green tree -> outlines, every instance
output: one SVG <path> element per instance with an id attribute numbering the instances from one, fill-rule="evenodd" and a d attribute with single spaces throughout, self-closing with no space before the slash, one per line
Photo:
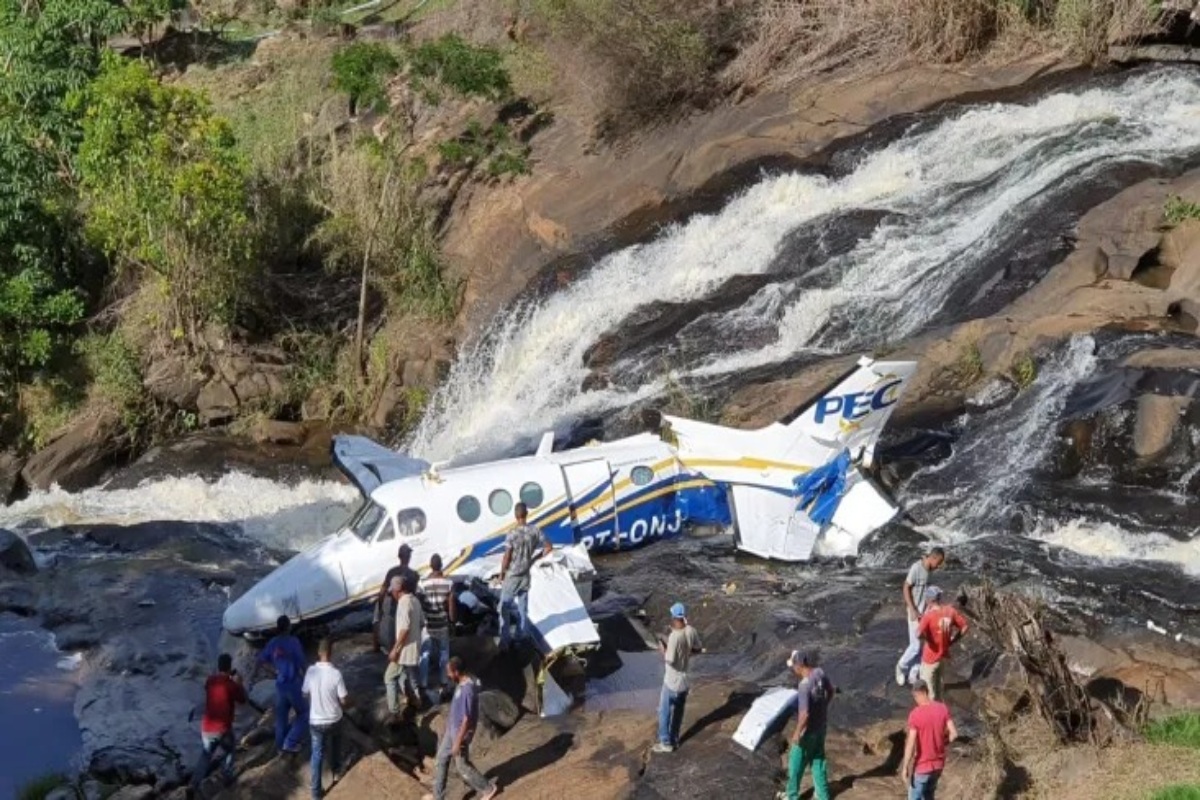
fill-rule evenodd
<path id="1" fill-rule="evenodd" d="M 356 42 L 339 50 L 333 55 L 332 64 L 335 88 L 348 94 L 351 116 L 355 115 L 360 106 L 375 110 L 384 109 L 387 100 L 383 81 L 398 70 L 399 62 L 393 53 L 385 46 L 377 43 Z"/>
<path id="2" fill-rule="evenodd" d="M 232 321 L 255 276 L 257 229 L 253 215 L 247 165 L 239 154 L 229 123 L 213 114 L 205 97 L 186 89 L 163 85 L 142 62 L 124 62 L 110 55 L 96 81 L 73 97 L 72 106 L 82 114 L 83 136 L 77 157 L 89 238 L 110 256 L 118 270 L 132 269 L 159 277 L 171 302 L 172 334 L 198 342 L 198 325 L 210 320 Z"/>

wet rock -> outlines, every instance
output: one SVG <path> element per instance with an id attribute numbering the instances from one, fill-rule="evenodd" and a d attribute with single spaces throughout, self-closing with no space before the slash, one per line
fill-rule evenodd
<path id="1" fill-rule="evenodd" d="M 254 441 L 260 443 L 272 443 L 286 445 L 302 445 L 307 438 L 308 432 L 307 427 L 302 423 L 263 419 L 255 425 L 252 435 Z"/>
<path id="2" fill-rule="evenodd" d="M 115 410 L 106 408 L 94 412 L 75 422 L 53 441 L 28 459 L 22 468 L 21 477 L 30 488 L 44 491 L 54 485 L 70 491 L 75 491 L 93 484 L 118 455 L 125 451 L 127 446 L 119 437 L 121 426 L 120 418 Z"/>
<path id="3" fill-rule="evenodd" d="M 184 356 L 169 356 L 152 362 L 147 369 L 143 381 L 144 388 L 156 399 L 186 409 L 194 408 L 206 378 L 204 372 L 196 369 Z"/>
<path id="4" fill-rule="evenodd" d="M 1181 416 L 1191 402 L 1189 397 L 1172 397 L 1148 394 L 1140 396 L 1137 401 L 1137 408 L 1133 436 L 1133 449 L 1136 455 L 1142 458 L 1152 457 L 1164 451 L 1169 447 Z"/>
<path id="5" fill-rule="evenodd" d="M 19 535 L 0 528 L 0 568 L 21 575 L 30 575 L 37 572 L 37 565 L 26 543 Z"/>
<path id="6" fill-rule="evenodd" d="M 12 453 L 7 451 L 0 451 L 0 506 L 12 501 L 16 496 L 21 478 L 21 471 L 23 464 L 23 460 Z"/>
<path id="7" fill-rule="evenodd" d="M 108 800 L 147 800 L 155 796 L 155 791 L 151 786 L 143 785 L 130 785 L 120 789 L 110 796 Z"/>
<path id="8" fill-rule="evenodd" d="M 65 785 L 53 789 L 44 796 L 44 800 L 78 800 L 79 795 L 75 787 L 70 785 Z"/>
<path id="9" fill-rule="evenodd" d="M 1018 387 L 1011 381 L 1002 377 L 997 377 L 989 380 L 973 392 L 966 400 L 966 410 L 976 413 L 983 413 L 1006 405 L 1014 399 L 1018 393 Z"/>

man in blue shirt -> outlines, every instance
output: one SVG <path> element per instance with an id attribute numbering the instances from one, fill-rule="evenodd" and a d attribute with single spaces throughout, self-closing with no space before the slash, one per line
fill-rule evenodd
<path id="1" fill-rule="evenodd" d="M 260 652 L 252 680 L 257 677 L 262 667 L 267 666 L 273 670 L 276 683 L 275 718 L 275 742 L 278 749 L 285 753 L 295 754 L 299 752 L 301 739 L 307 734 L 308 710 L 302 691 L 303 680 L 307 667 L 307 661 L 302 647 L 298 639 L 290 633 L 291 623 L 285 614 L 277 619 L 277 633 Z M 295 716 L 289 723 L 289 717 L 293 711 Z"/>
<path id="2" fill-rule="evenodd" d="M 446 672 L 454 691 L 445 732 L 440 741 L 436 759 L 436 770 L 432 795 L 426 795 L 422 800 L 444 800 L 450 760 L 454 761 L 456 768 L 464 782 L 475 792 L 475 796 L 481 800 L 492 800 L 499 792 L 499 786 L 489 782 L 470 761 L 469 747 L 478 723 L 478 685 L 474 678 L 467 673 L 460 658 L 455 656 L 448 659 Z"/>

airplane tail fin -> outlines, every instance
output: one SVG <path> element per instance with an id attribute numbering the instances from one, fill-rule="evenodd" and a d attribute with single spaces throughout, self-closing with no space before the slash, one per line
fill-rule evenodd
<path id="1" fill-rule="evenodd" d="M 877 361 L 864 356 L 854 367 L 811 401 L 780 421 L 792 433 L 805 435 L 824 447 L 836 452 L 848 450 L 855 459 L 861 458 L 866 465 L 870 466 L 875 445 L 908 382 L 916 372 L 917 362 Z"/>

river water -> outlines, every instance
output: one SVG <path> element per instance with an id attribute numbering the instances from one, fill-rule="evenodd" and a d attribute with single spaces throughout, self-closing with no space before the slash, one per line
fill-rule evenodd
<path id="1" fill-rule="evenodd" d="M 832 170 L 767 175 L 715 213 L 699 215 L 664 229 L 655 240 L 605 255 L 562 289 L 521 299 L 463 352 L 407 447 L 430 460 L 516 453 L 547 428 L 565 431 L 584 417 L 616 418 L 680 385 L 716 395 L 805 361 L 884 346 L 945 322 L 991 312 L 1029 286 L 1062 255 L 1062 239 L 1082 210 L 1146 175 L 1176 173 L 1200 159 L 1200 75 L 1193 71 L 1158 69 L 1117 75 L 1022 102 L 950 108 L 920 120 L 888 142 L 845 154 Z M 1045 578 L 1069 601 L 1072 586 L 1118 580 L 1137 586 L 1144 605 L 1110 613 L 1159 617 L 1178 627 L 1199 610 L 1200 543 L 1192 472 L 1185 463 L 1155 476 L 1130 475 L 1100 457 L 1087 467 L 1071 466 L 1065 424 L 1086 418 L 1102 440 L 1128 435 L 1128 402 L 1088 406 L 1089 390 L 1116 375 L 1129 344 L 1118 336 L 1084 337 L 1063 344 L 1042 363 L 1037 382 L 1009 405 L 953 421 L 949 454 L 916 466 L 898 492 L 917 534 L 953 545 L 968 566 L 985 561 Z M 234 471 L 214 480 L 191 475 L 150 477 L 136 487 L 40 493 L 0 511 L 0 526 L 26 532 L 86 523 L 213 522 L 233 527 L 248 547 L 300 549 L 336 527 L 356 497 L 348 485 L 317 479 L 284 481 Z M 66 763 L 78 742 L 69 731 L 70 684 L 55 653 L 23 621 L 0 624 L 7 660 L 0 661 L 2 685 L 35 689 L 0 694 L 0 710 L 18 716 L 38 707 L 46 726 L 44 760 L 26 762 L 30 739 L 0 747 L 0 775 L 21 775 Z M 862 545 L 859 566 L 894 569 L 910 559 L 915 546 L 904 530 L 893 529 Z M 736 578 L 739 564 L 726 554 L 719 567 L 722 582 Z M 1117 509 L 1110 499 L 1133 496 Z"/>

